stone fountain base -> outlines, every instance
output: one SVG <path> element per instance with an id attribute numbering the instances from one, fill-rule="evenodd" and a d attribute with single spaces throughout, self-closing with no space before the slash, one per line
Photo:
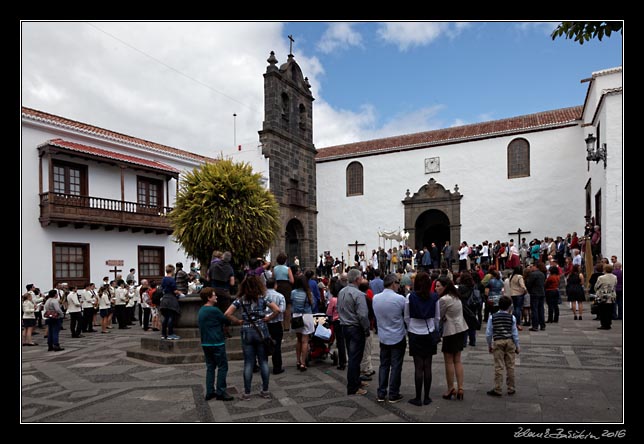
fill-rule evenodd
<path id="1" fill-rule="evenodd" d="M 181 307 L 181 315 L 178 319 L 174 331 L 182 339 L 176 340 L 162 339 L 160 334 L 141 338 L 140 346 L 126 350 L 126 356 L 160 364 L 180 364 L 204 362 L 204 355 L 200 343 L 200 335 L 198 327 L 198 312 L 203 304 L 199 296 L 194 294 L 178 300 Z M 229 332 L 234 336 L 226 341 L 226 348 L 228 360 L 242 360 L 243 356 L 239 334 L 239 328 L 229 326 Z"/>

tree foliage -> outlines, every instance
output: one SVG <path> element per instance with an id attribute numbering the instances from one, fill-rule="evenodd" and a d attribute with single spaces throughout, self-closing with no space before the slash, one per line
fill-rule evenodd
<path id="1" fill-rule="evenodd" d="M 183 178 L 176 200 L 176 205 L 169 215 L 174 231 L 174 237 L 182 246 L 188 255 L 199 260 L 202 266 L 209 264 L 213 250 L 232 251 L 235 263 L 242 263 L 249 259 L 263 255 L 277 236 L 280 225 L 278 204 L 271 192 L 263 187 L 260 174 L 254 172 L 248 163 L 235 163 L 231 160 L 220 159 L 213 163 L 207 163 L 194 169 Z"/>
<path id="2" fill-rule="evenodd" d="M 568 39 L 573 39 L 583 45 L 584 42 L 596 38 L 601 41 L 604 36 L 610 37 L 611 33 L 619 31 L 621 32 L 623 27 L 623 22 L 615 21 L 590 21 L 586 22 L 563 22 L 555 29 L 551 35 L 553 40 L 564 35 Z"/>

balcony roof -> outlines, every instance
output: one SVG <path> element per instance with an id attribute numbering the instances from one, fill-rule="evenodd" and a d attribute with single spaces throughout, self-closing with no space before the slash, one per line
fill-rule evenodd
<path id="1" fill-rule="evenodd" d="M 52 139 L 45 142 L 38 147 L 41 151 L 49 147 L 56 147 L 58 151 L 64 151 L 84 155 L 81 157 L 94 158 L 109 159 L 116 162 L 141 167 L 175 177 L 178 177 L 180 171 L 172 166 L 153 160 L 146 159 L 91 146 L 63 140 L 64 139 Z"/>

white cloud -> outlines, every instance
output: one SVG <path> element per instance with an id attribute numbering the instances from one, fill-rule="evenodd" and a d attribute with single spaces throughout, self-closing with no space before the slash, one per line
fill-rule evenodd
<path id="1" fill-rule="evenodd" d="M 451 127 L 456 127 L 465 125 L 468 123 L 464 120 L 456 117 L 450 126 Z"/>
<path id="2" fill-rule="evenodd" d="M 378 31 L 378 35 L 384 40 L 389 43 L 397 45 L 401 51 L 405 51 L 411 47 L 416 46 L 423 46 L 431 43 L 442 35 L 446 35 L 450 38 L 454 38 L 461 34 L 462 31 L 468 28 L 472 24 L 465 22 L 450 23 L 446 22 L 387 22 L 380 25 Z"/>
<path id="3" fill-rule="evenodd" d="M 22 23 L 22 105 L 118 132 L 212 157 L 236 151 L 235 142 L 244 150 L 257 149 L 264 113 L 264 87 L 262 75 L 266 70 L 270 50 L 274 50 L 279 66 L 286 61 L 288 42 L 283 37 L 283 25 L 278 23 L 140 23 L 122 22 L 96 23 L 95 26 L 114 36 L 107 35 L 89 24 L 80 22 Z M 324 66 L 318 58 L 298 53 L 296 60 L 311 83 L 314 102 L 314 143 L 320 147 L 428 130 L 445 125 L 436 119 L 439 107 L 424 108 L 397 115 L 381 124 L 375 107 L 368 102 L 353 110 L 335 108 L 323 99 L 321 79 L 324 75 Z"/>
<path id="4" fill-rule="evenodd" d="M 317 45 L 319 50 L 324 53 L 329 53 L 337 49 L 346 49 L 352 46 L 363 47 L 361 34 L 353 29 L 353 23 L 336 22 L 334 23 L 330 23 Z"/>
<path id="5" fill-rule="evenodd" d="M 327 103 L 323 102 L 316 105 L 315 113 L 316 121 L 316 133 L 314 133 L 314 140 L 316 147 L 320 148 L 349 143 L 426 131 L 443 127 L 444 122 L 438 118 L 439 111 L 443 109 L 444 105 L 438 105 L 427 107 L 396 115 L 381 125 L 377 125 L 378 116 L 374 107 L 369 104 L 362 105 L 359 112 L 344 110 L 336 110 Z"/>
<path id="6" fill-rule="evenodd" d="M 516 23 L 514 27 L 518 31 L 522 34 L 535 32 L 539 32 L 544 34 L 550 36 L 552 33 L 561 22 L 523 22 L 521 23 Z"/>

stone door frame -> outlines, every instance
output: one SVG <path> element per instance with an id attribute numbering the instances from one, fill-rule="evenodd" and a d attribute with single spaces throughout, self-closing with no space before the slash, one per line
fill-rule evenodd
<path id="1" fill-rule="evenodd" d="M 404 206 L 404 217 L 405 229 L 409 234 L 407 245 L 411 246 L 416 245 L 416 221 L 424 212 L 433 209 L 443 212 L 447 217 L 449 221 L 450 245 L 455 246 L 460 245 L 461 237 L 461 200 L 463 196 L 458 192 L 458 184 L 452 193 L 432 178 L 430 178 L 428 182 L 419 188 L 418 192 L 411 195 L 408 188 L 405 199 L 402 202 Z"/>

